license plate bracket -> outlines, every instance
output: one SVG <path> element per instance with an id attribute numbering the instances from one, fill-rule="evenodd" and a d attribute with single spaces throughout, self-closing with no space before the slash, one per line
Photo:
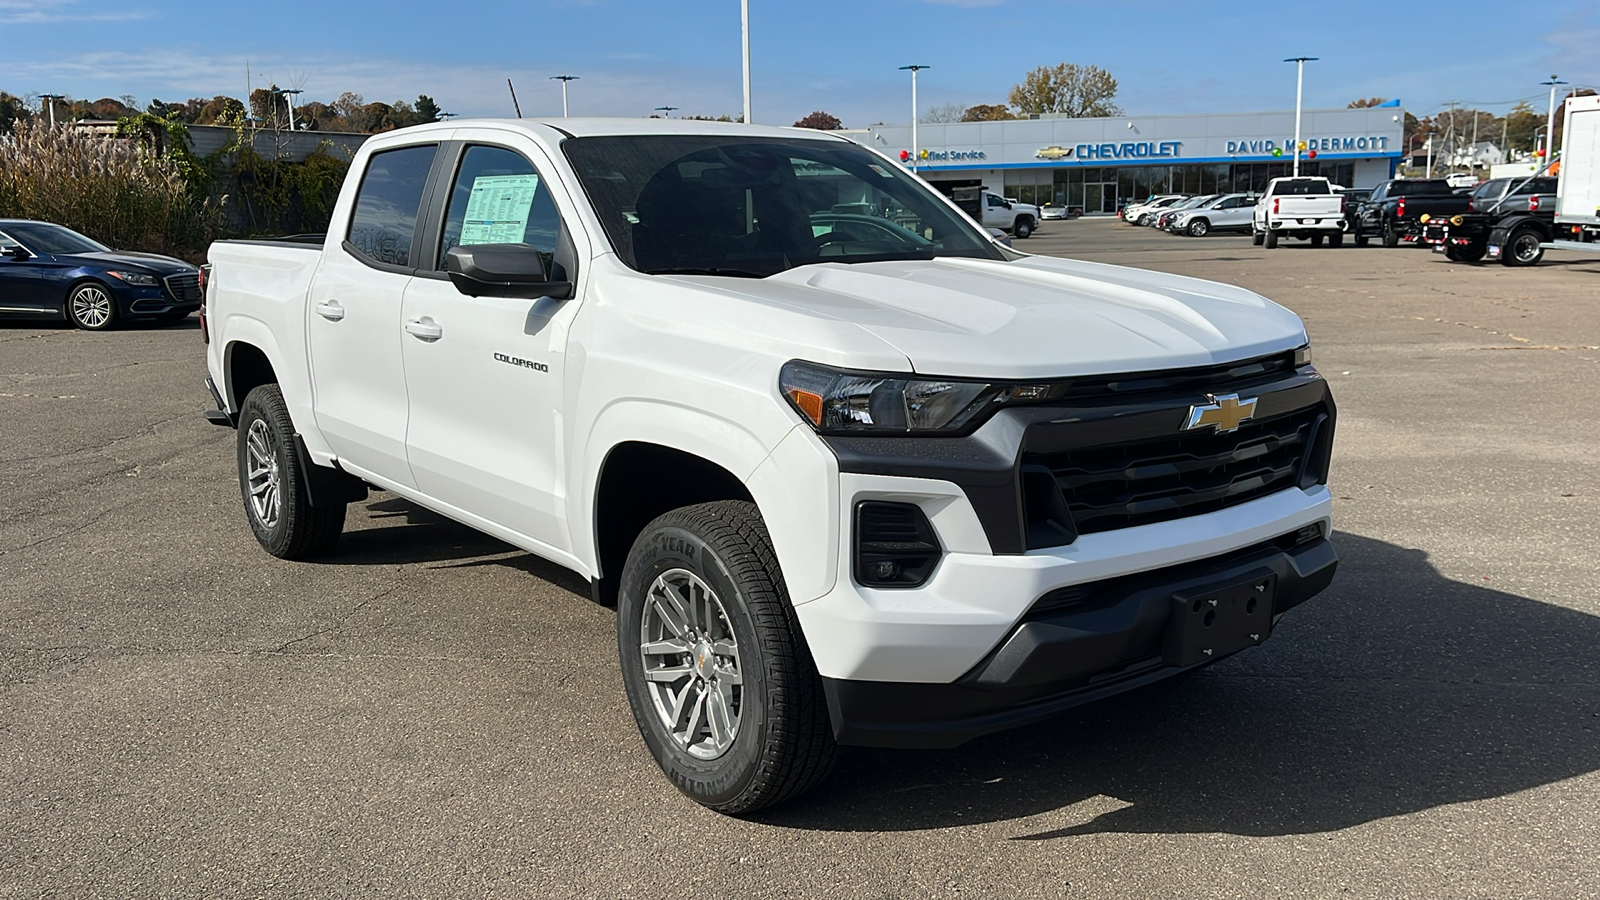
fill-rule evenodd
<path id="1" fill-rule="evenodd" d="M 1219 658 L 1262 642 L 1270 635 L 1277 575 L 1263 567 L 1242 579 L 1229 583 L 1208 586 L 1174 595 L 1163 648 L 1164 661 L 1167 665 L 1187 667 Z"/>

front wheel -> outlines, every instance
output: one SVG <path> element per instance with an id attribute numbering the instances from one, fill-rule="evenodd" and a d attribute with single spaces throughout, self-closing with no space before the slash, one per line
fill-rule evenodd
<path id="1" fill-rule="evenodd" d="M 112 329 L 117 325 L 119 317 L 116 302 L 108 288 L 99 283 L 89 282 L 75 286 L 66 300 L 66 309 L 69 319 L 80 329 L 91 331 L 103 331 Z"/>
<path id="2" fill-rule="evenodd" d="M 1208 233 L 1209 229 L 1209 222 L 1204 219 L 1195 219 L 1188 224 L 1187 233 L 1192 237 L 1202 237 Z"/>
<path id="3" fill-rule="evenodd" d="M 1385 221 L 1382 227 L 1381 245 L 1388 250 L 1397 247 L 1400 241 L 1400 235 L 1391 222 Z"/>
<path id="4" fill-rule="evenodd" d="M 1034 228 L 1032 220 L 1026 217 L 1020 217 L 1015 221 L 1013 231 L 1016 238 L 1023 239 L 1030 237 L 1033 232 Z"/>
<path id="5" fill-rule="evenodd" d="M 300 459 L 294 451 L 294 427 L 277 384 L 266 384 L 251 390 L 241 408 L 237 436 L 237 461 L 242 500 L 252 532 L 265 550 L 278 558 L 296 560 L 314 557 L 332 550 L 341 535 L 346 513 L 346 504 L 312 507 Z"/>
<path id="6" fill-rule="evenodd" d="M 1512 233 L 1503 251 L 1501 261 L 1505 266 L 1522 267 L 1535 265 L 1542 259 L 1543 251 L 1541 236 L 1533 228 L 1521 228 Z"/>
<path id="7" fill-rule="evenodd" d="M 1361 248 L 1367 247 L 1369 243 L 1369 237 L 1362 232 L 1358 223 L 1354 230 L 1353 240 L 1356 247 Z"/>
<path id="8" fill-rule="evenodd" d="M 785 801 L 820 784 L 830 774 L 837 754 L 821 683 L 788 598 L 767 530 L 753 503 L 720 501 L 676 509 L 652 521 L 637 538 L 622 572 L 617 611 L 617 637 L 625 691 L 642 737 L 665 774 L 688 798 L 720 812 L 739 815 Z"/>

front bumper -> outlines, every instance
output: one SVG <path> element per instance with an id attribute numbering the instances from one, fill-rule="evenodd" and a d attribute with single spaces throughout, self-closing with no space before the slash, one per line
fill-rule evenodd
<path id="1" fill-rule="evenodd" d="M 1027 615 L 987 657 L 956 681 L 940 685 L 824 678 L 824 686 L 837 741 L 849 745 L 902 748 L 949 748 L 984 734 L 1040 721 L 1072 707 L 1201 667 L 1266 639 L 1282 613 L 1317 594 L 1330 583 L 1337 566 L 1336 552 L 1324 536 L 1295 545 L 1287 535 L 1283 543 L 1269 542 L 1215 559 L 1110 581 L 1091 600 Z M 1196 630 L 1187 613 L 1191 603 L 1197 606 L 1271 584 L 1271 604 L 1251 613 L 1265 623 L 1227 649 L 1202 648 L 1199 658 L 1185 651 L 1185 637 Z"/>

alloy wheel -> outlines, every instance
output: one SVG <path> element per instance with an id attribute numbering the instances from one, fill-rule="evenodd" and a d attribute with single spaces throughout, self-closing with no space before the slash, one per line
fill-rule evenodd
<path id="1" fill-rule="evenodd" d="M 678 747 L 698 759 L 718 759 L 730 749 L 739 731 L 743 709 L 743 680 L 739 648 L 727 613 L 715 591 L 703 580 L 687 569 L 675 568 L 658 575 L 647 592 L 641 616 L 639 646 L 646 684 L 659 720 Z"/>
<path id="2" fill-rule="evenodd" d="M 279 459 L 274 447 L 272 435 L 265 420 L 257 419 L 250 424 L 246 440 L 248 489 L 252 511 L 262 526 L 271 529 L 277 524 L 281 511 L 282 502 Z"/>
<path id="3" fill-rule="evenodd" d="M 103 288 L 90 285 L 81 288 L 74 293 L 71 300 L 71 312 L 74 319 L 86 328 L 93 329 L 104 327 L 112 317 L 112 302 L 110 296 Z"/>

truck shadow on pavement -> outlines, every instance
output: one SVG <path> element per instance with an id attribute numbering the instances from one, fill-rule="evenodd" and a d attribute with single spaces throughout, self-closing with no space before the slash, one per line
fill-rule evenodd
<path id="1" fill-rule="evenodd" d="M 1344 562 L 1332 589 L 1286 616 L 1273 640 L 1209 669 L 1081 709 L 1046 724 L 980 739 L 957 750 L 940 752 L 854 750 L 832 782 L 814 795 L 761 817 L 767 824 L 804 829 L 901 831 L 1024 819 L 1012 840 L 1041 840 L 1093 833 L 1225 833 L 1260 836 L 1325 832 L 1448 804 L 1502 796 L 1600 770 L 1600 618 L 1440 575 L 1422 553 L 1357 535 L 1335 538 Z"/>

